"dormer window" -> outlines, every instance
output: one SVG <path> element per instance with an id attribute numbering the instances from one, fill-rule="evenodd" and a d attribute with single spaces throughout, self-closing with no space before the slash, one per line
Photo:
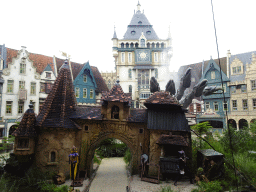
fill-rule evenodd
<path id="1" fill-rule="evenodd" d="M 83 76 L 83 82 L 86 83 L 87 83 L 87 75 L 85 73 Z"/>
<path id="2" fill-rule="evenodd" d="M 17 148 L 29 148 L 29 139 L 27 138 L 19 138 L 18 141 Z"/>
<path id="3" fill-rule="evenodd" d="M 142 24 L 142 21 L 139 21 L 138 24 Z"/>
<path id="4" fill-rule="evenodd" d="M 111 119 L 119 119 L 119 107 L 117 106 L 113 106 L 111 112 Z"/>
<path id="5" fill-rule="evenodd" d="M 238 67 L 232 67 L 233 74 L 240 74 L 241 72 L 241 66 L 236 66 Z"/>
<path id="6" fill-rule="evenodd" d="M 135 35 L 136 32 L 135 31 L 131 31 L 131 34 L 134 35 Z"/>
<path id="7" fill-rule="evenodd" d="M 147 31 L 146 34 L 149 35 L 151 34 L 151 31 Z"/>
<path id="8" fill-rule="evenodd" d="M 51 73 L 50 72 L 46 72 L 46 78 L 51 78 Z"/>
<path id="9" fill-rule="evenodd" d="M 141 47 L 145 47 L 145 39 L 141 39 Z"/>

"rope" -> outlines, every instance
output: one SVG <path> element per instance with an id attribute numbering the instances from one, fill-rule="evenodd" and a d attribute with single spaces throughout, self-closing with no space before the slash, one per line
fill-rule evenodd
<path id="1" fill-rule="evenodd" d="M 229 140 L 231 151 L 233 163 L 234 170 L 236 183 L 237 190 L 238 192 L 238 184 L 236 170 L 234 159 L 233 148 L 231 141 L 230 127 L 228 121 L 228 117 L 227 110 L 225 110 L 226 115 L 227 129 L 228 127 Z M 217 35 L 215 23 L 214 13 L 212 0 L 211 1 L 212 11 L 213 19 L 215 34 L 216 43 L 217 49 L 218 58 L 220 71 L 221 80 L 222 86 L 222 90 L 223 88 L 223 80 L 222 75 L 221 71 L 222 72 L 220 63 L 219 52 L 218 46 Z M 224 90 L 222 91 L 224 102 L 224 107 L 226 102 Z"/>

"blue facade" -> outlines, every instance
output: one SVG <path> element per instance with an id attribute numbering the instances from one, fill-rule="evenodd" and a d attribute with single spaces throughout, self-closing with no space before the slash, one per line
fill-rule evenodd
<path id="1" fill-rule="evenodd" d="M 224 106 L 224 99 L 223 94 L 221 90 L 220 90 L 209 96 L 202 96 L 206 113 L 202 115 L 198 115 L 197 118 L 197 123 L 205 121 L 209 121 L 214 128 L 226 128 L 226 122 Z M 229 112 L 230 108 L 229 103 L 230 95 L 230 91 L 227 82 L 229 82 L 229 80 L 225 73 L 224 74 L 222 70 L 220 74 L 220 69 L 218 65 L 211 59 L 208 64 L 202 76 L 201 80 L 203 79 L 207 79 L 208 81 L 208 85 L 206 86 L 213 86 L 222 87 L 221 76 L 222 75 L 223 86 L 225 98 L 225 102 L 227 103 L 227 109 Z M 208 113 L 207 114 L 207 109 L 212 112 Z"/>
<path id="2" fill-rule="evenodd" d="M 75 95 L 76 95 L 77 103 L 96 103 L 96 95 L 95 91 L 97 87 L 97 85 L 91 69 L 89 62 L 87 62 L 77 76 L 73 82 Z"/>

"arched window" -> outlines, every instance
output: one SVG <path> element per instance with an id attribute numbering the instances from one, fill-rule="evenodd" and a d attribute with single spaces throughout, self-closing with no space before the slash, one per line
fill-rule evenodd
<path id="1" fill-rule="evenodd" d="M 152 43 L 152 48 L 155 48 L 155 43 Z"/>
<path id="2" fill-rule="evenodd" d="M 135 48 L 138 48 L 138 43 L 136 43 L 135 46 Z"/>
<path id="3" fill-rule="evenodd" d="M 150 43 L 147 43 L 147 48 L 150 48 Z"/>
<path id="4" fill-rule="evenodd" d="M 129 93 L 132 93 L 132 85 L 129 85 Z"/>
<path id="5" fill-rule="evenodd" d="M 129 48 L 129 43 L 126 43 L 126 48 Z"/>
<path id="6" fill-rule="evenodd" d="M 141 43 L 140 41 L 141 44 L 141 47 L 145 47 L 145 39 L 141 39 Z"/>
<path id="7" fill-rule="evenodd" d="M 52 151 L 51 154 L 50 158 L 51 162 L 56 162 L 56 152 Z"/>
<path id="8" fill-rule="evenodd" d="M 164 43 L 161 43 L 161 48 L 164 48 Z"/>
<path id="9" fill-rule="evenodd" d="M 133 42 L 132 44 L 131 42 L 130 47 L 133 48 L 134 46 Z"/>
<path id="10" fill-rule="evenodd" d="M 111 114 L 111 119 L 119 119 L 119 107 L 115 105 L 112 107 Z"/>
<path id="11" fill-rule="evenodd" d="M 124 48 L 124 43 L 121 43 L 121 48 Z"/>
<path id="12" fill-rule="evenodd" d="M 156 46 L 156 48 L 159 48 L 159 43 L 157 43 Z"/>

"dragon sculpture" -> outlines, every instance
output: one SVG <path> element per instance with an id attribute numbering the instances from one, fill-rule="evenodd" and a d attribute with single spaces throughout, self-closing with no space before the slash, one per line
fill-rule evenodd
<path id="1" fill-rule="evenodd" d="M 184 95 L 185 90 L 191 86 L 191 68 L 188 68 L 185 73 L 182 77 L 180 81 L 179 90 L 178 88 L 177 93 L 175 96 L 176 91 L 175 88 L 175 84 L 173 80 L 172 79 L 168 81 L 165 91 L 170 93 L 170 95 L 171 95 L 177 98 L 177 99 L 183 107 L 184 109 L 188 107 L 194 98 L 202 95 L 206 96 L 210 95 L 219 90 L 222 90 L 222 88 L 214 86 L 206 87 L 207 85 L 207 80 L 205 79 L 201 80 L 199 83 L 194 86 L 192 91 L 186 95 Z M 159 83 L 157 81 L 153 76 L 150 81 L 150 90 L 152 93 L 160 91 Z"/>

